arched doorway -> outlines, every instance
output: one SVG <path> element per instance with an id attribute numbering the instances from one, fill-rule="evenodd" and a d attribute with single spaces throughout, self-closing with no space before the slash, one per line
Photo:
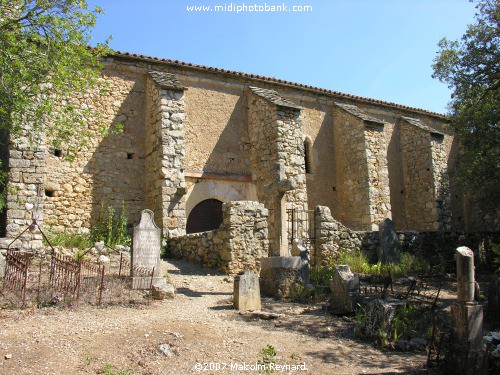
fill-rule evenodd
<path id="1" fill-rule="evenodd" d="M 222 201 L 215 199 L 206 199 L 197 204 L 191 211 L 187 220 L 186 233 L 195 233 L 213 230 L 218 228 L 222 223 Z"/>

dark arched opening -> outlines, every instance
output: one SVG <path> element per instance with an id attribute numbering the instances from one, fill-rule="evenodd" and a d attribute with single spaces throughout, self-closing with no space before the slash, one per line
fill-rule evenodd
<path id="1" fill-rule="evenodd" d="M 222 223 L 222 202 L 216 199 L 207 199 L 197 204 L 190 213 L 187 222 L 186 231 L 188 234 L 213 230 L 218 228 Z"/>

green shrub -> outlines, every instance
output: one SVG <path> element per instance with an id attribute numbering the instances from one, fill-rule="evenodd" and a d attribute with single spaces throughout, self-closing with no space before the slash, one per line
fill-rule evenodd
<path id="1" fill-rule="evenodd" d="M 130 245 L 131 239 L 127 232 L 127 224 L 128 220 L 126 216 L 126 212 L 124 200 L 122 200 L 120 211 L 117 213 L 112 205 L 105 206 L 103 202 L 101 204 L 98 221 L 96 226 L 91 229 L 91 236 L 93 243 L 103 241 L 108 246 L 112 247 L 119 244 L 122 245 Z"/>
<path id="2" fill-rule="evenodd" d="M 261 357 L 258 361 L 259 364 L 264 365 L 266 373 L 274 372 L 272 370 L 272 365 L 276 365 L 276 357 L 277 353 L 275 348 L 272 346 L 268 344 L 266 347 L 261 349 L 260 353 L 259 353 Z"/>

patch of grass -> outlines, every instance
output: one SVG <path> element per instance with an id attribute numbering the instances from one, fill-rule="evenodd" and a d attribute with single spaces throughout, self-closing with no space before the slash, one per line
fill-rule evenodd
<path id="1" fill-rule="evenodd" d="M 88 249 L 92 246 L 92 242 L 89 235 L 85 234 L 70 232 L 67 231 L 63 232 L 53 232 L 49 230 L 45 232 L 46 237 L 52 246 L 57 247 L 72 248 L 76 248 L 82 250 Z M 44 238 L 44 245 L 48 245 L 47 241 Z"/>
<path id="2" fill-rule="evenodd" d="M 117 370 L 115 366 L 109 363 L 105 363 L 102 370 L 102 374 L 107 375 L 132 375 L 133 373 L 129 370 Z"/>
<path id="3" fill-rule="evenodd" d="M 349 252 L 341 251 L 335 263 L 338 264 L 348 264 L 352 272 L 357 273 L 375 276 L 382 276 L 388 274 L 395 278 L 411 275 L 417 275 L 428 274 L 431 268 L 429 263 L 424 259 L 408 253 L 404 253 L 400 254 L 398 261 L 394 263 L 383 264 L 379 262 L 375 264 L 370 264 L 365 254 L 361 251 Z"/>

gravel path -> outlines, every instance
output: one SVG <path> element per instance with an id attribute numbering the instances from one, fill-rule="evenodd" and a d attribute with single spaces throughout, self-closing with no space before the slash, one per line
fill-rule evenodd
<path id="1" fill-rule="evenodd" d="M 137 374 L 177 374 L 198 373 L 196 365 L 200 363 L 204 374 L 240 374 L 259 373 L 250 368 L 263 358 L 259 352 L 269 344 L 277 350 L 276 365 L 290 365 L 282 373 L 336 374 L 425 373 L 422 369 L 426 359 L 422 354 L 381 351 L 352 337 L 353 323 L 350 319 L 326 315 L 321 306 L 281 303 L 263 299 L 263 309 L 283 314 L 280 319 L 264 320 L 239 314 L 232 307 L 232 281 L 214 271 L 182 261 L 170 261 L 163 264 L 177 290 L 176 299 L 156 302 L 147 305 L 98 307 L 87 306 L 74 310 L 51 308 L 22 311 L 0 310 L 0 374 Z M 158 348 L 162 347 L 167 354 L 163 354 Z"/>

